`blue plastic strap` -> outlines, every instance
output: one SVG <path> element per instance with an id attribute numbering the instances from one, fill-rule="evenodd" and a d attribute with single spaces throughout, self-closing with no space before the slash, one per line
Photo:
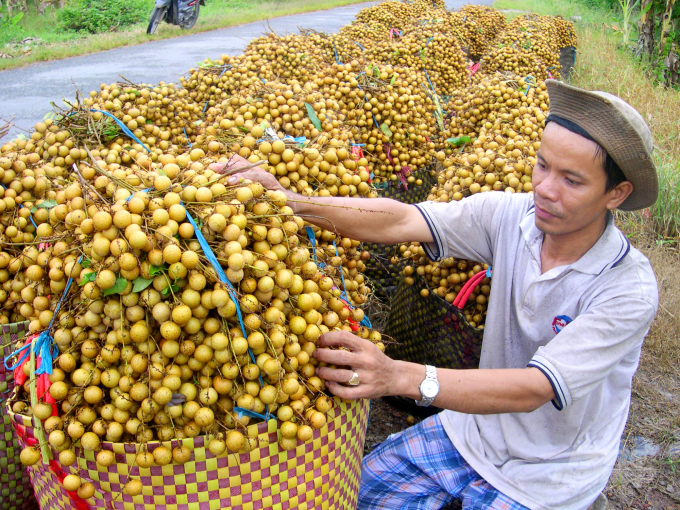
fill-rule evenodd
<path id="1" fill-rule="evenodd" d="M 307 138 L 304 136 L 297 137 L 293 137 L 289 135 L 287 135 L 282 139 L 287 140 L 292 140 L 296 143 L 300 145 L 304 145 L 307 141 Z"/>
<path id="2" fill-rule="evenodd" d="M 143 190 L 140 191 L 144 192 L 147 192 L 152 190 L 155 188 L 147 188 Z M 128 202 L 132 199 L 134 195 L 131 195 L 124 201 Z"/>
<path id="3" fill-rule="evenodd" d="M 487 269 L 486 273 L 486 277 L 489 278 L 491 278 L 493 274 L 493 270 L 491 266 L 490 265 Z"/>
<path id="4" fill-rule="evenodd" d="M 28 349 L 30 348 L 31 344 L 27 344 L 8 355 L 4 360 L 4 366 L 7 371 L 12 371 L 22 364 L 25 359 L 29 356 L 30 352 Z M 7 365 L 8 360 L 15 356 L 18 356 L 23 350 L 27 351 L 20 357 L 15 365 L 11 366 Z"/>
<path id="5" fill-rule="evenodd" d="M 193 148 L 193 146 L 189 139 L 185 128 L 183 126 L 183 132 L 188 144 L 189 148 Z"/>
<path id="6" fill-rule="evenodd" d="M 359 46 L 362 51 L 365 51 L 365 48 L 358 42 L 354 41 L 354 43 L 358 46 Z"/>
<path id="7" fill-rule="evenodd" d="M 436 94 L 435 89 L 431 81 L 428 73 L 426 69 L 424 69 L 425 74 L 430 85 L 434 94 L 435 92 Z"/>
<path id="8" fill-rule="evenodd" d="M 206 113 L 205 112 L 208 106 L 209 102 L 209 100 L 207 100 L 202 111 L 202 113 Z"/>
<path id="9" fill-rule="evenodd" d="M 341 63 L 340 60 L 339 61 L 337 50 L 334 42 L 332 43 L 333 45 L 334 51 L 336 63 L 342 65 L 342 61 Z"/>
<path id="10" fill-rule="evenodd" d="M 426 48 L 428 47 L 430 40 L 431 42 L 434 38 L 434 36 L 432 36 L 427 40 L 426 44 Z"/>
<path id="11" fill-rule="evenodd" d="M 194 229 L 195 236 L 199 243 L 204 254 L 217 274 L 221 282 L 227 286 L 227 291 L 235 306 L 240 327 L 244 338 L 247 338 L 247 334 L 239 304 L 238 297 L 234 288 L 228 279 L 222 267 L 219 263 L 214 253 L 187 209 L 186 217 Z M 247 348 L 253 364 L 257 362 L 251 349 Z M 264 383 L 261 374 L 259 378 L 261 386 L 264 387 Z M 269 416 L 268 406 L 266 406 L 266 416 Z M 266 421 L 269 418 L 263 417 Z M 260 414 L 258 417 L 262 417 Z"/>
<path id="12" fill-rule="evenodd" d="M 240 418 L 244 415 L 253 418 L 259 418 L 268 421 L 269 419 L 273 419 L 272 415 L 268 413 L 268 410 L 266 415 L 260 414 L 253 411 L 238 407 L 234 407 L 234 410 Z"/>
<path id="13" fill-rule="evenodd" d="M 121 129 L 127 136 L 135 141 L 143 147 L 146 151 L 150 153 L 152 151 L 142 142 L 140 141 L 126 125 L 112 114 L 106 111 L 94 109 L 92 109 L 89 111 L 99 112 L 111 118 L 118 124 Z"/>
<path id="14" fill-rule="evenodd" d="M 314 262 L 318 264 L 316 253 L 316 240 L 314 231 L 312 227 L 306 225 L 305 229 L 308 237 L 312 246 Z"/>

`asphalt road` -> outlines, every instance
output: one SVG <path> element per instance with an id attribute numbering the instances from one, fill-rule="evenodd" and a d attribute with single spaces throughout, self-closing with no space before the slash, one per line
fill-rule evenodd
<path id="1" fill-rule="evenodd" d="M 86 94 L 90 91 L 99 89 L 100 84 L 119 81 L 119 74 L 136 83 L 178 82 L 180 76 L 207 57 L 216 58 L 223 54 L 236 55 L 242 53 L 249 41 L 267 31 L 267 22 L 260 21 L 248 24 L 128 47 L 88 55 L 32 65 L 22 68 L 0 72 L 0 120 L 15 117 L 15 126 L 4 139 L 9 140 L 21 133 L 26 133 L 52 109 L 50 102 L 61 103 L 61 98 L 74 98 L 76 87 Z M 298 27 L 312 28 L 330 33 L 338 31 L 341 27 L 351 22 L 360 9 L 379 2 L 367 2 L 344 7 L 270 19 L 269 24 L 275 32 L 281 34 L 298 32 Z M 456 9 L 468 3 L 490 5 L 493 0 L 446 0 L 447 9 Z"/>

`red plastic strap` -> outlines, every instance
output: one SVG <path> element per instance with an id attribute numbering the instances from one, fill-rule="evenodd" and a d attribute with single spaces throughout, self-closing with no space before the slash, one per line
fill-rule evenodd
<path id="1" fill-rule="evenodd" d="M 479 282 L 485 278 L 486 274 L 486 270 L 482 270 L 476 274 L 465 283 L 461 290 L 452 304 L 458 308 L 462 310 L 469 297 L 472 293 L 474 289 L 479 283 Z"/>
<path id="2" fill-rule="evenodd" d="M 401 170 L 398 175 L 400 180 L 399 185 L 403 185 L 406 190 L 408 190 L 408 184 L 407 177 L 411 174 L 411 170 L 409 166 L 402 166 Z"/>
<path id="3" fill-rule="evenodd" d="M 470 73 L 471 78 L 478 71 L 480 67 L 480 64 L 478 63 L 472 64 L 474 63 L 470 63 L 467 68 Z"/>

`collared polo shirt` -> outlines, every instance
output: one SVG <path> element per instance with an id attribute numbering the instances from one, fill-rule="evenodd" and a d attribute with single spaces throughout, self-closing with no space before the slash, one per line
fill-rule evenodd
<path id="1" fill-rule="evenodd" d="M 594 246 L 576 262 L 542 273 L 540 254 L 544 234 L 535 226 L 533 196 L 492 192 L 475 195 L 459 202 L 418 204 L 435 241 L 423 247 L 432 260 L 454 257 L 486 263 L 494 268 L 480 363 L 482 369 L 535 367 L 548 377 L 556 398 L 533 412 L 489 415 L 470 415 L 447 410 L 439 415 L 446 432 L 467 462 L 494 487 L 530 509 L 586 509 L 605 487 L 613 469 L 630 404 L 632 378 L 638 366 L 642 343 L 656 312 L 658 301 L 657 284 L 648 260 L 627 241 L 608 214 L 606 229 Z"/>

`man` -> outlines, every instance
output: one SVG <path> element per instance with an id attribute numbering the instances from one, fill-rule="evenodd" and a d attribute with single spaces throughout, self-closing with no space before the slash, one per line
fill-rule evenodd
<path id="1" fill-rule="evenodd" d="M 335 395 L 351 399 L 400 395 L 447 410 L 385 441 L 364 460 L 358 509 L 435 509 L 455 499 L 462 499 L 464 509 L 585 509 L 594 502 L 607 483 L 617 457 L 620 438 L 628 413 L 633 375 L 637 368 L 642 342 L 655 315 L 658 298 L 656 282 L 649 263 L 615 226 L 611 211 L 641 209 L 654 203 L 658 194 L 651 133 L 638 112 L 618 98 L 602 92 L 588 92 L 552 80 L 547 82 L 551 107 L 533 174 L 533 194 L 483 193 L 449 204 L 427 203 L 410 206 L 386 199 L 308 198 L 288 193 L 296 213 L 352 239 L 389 244 L 419 240 L 433 261 L 450 256 L 492 264 L 494 272 L 479 370 L 437 369 L 390 359 L 369 342 L 342 331 L 324 334 L 314 355 L 321 362 L 343 368 L 320 367 L 318 373 Z M 238 175 L 281 190 L 274 177 L 261 171 L 249 171 Z"/>

